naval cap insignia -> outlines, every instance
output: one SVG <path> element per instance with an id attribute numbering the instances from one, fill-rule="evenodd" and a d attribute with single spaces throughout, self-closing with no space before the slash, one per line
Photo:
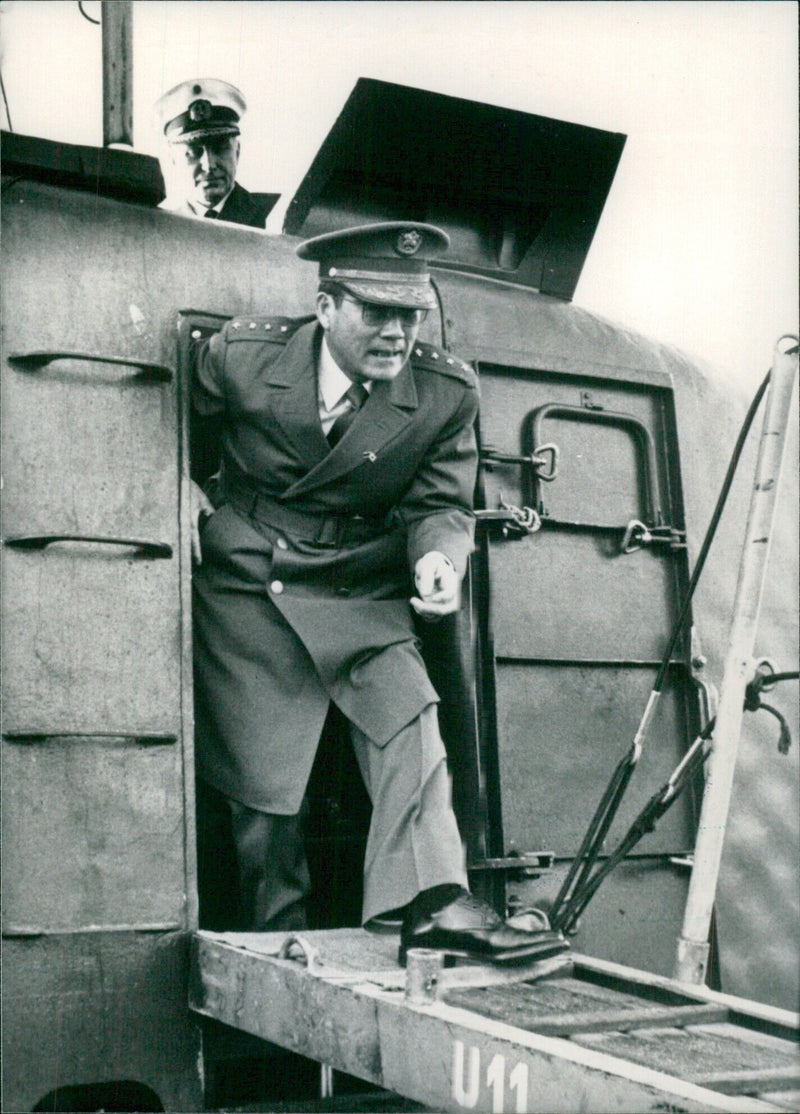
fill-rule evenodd
<path id="1" fill-rule="evenodd" d="M 417 229 L 403 230 L 398 236 L 396 244 L 396 249 L 400 254 L 407 255 L 414 255 L 421 247 L 423 236 Z"/>
<path id="2" fill-rule="evenodd" d="M 212 111 L 212 107 L 209 101 L 204 99 L 200 99 L 191 103 L 189 107 L 189 117 L 192 122 L 204 122 L 210 118 Z"/>

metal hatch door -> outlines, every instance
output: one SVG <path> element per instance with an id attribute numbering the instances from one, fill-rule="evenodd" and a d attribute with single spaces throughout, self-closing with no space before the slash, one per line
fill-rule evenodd
<path id="1" fill-rule="evenodd" d="M 481 451 L 479 557 L 474 563 L 481 732 L 486 768 L 489 855 L 494 859 L 545 851 L 554 852 L 554 873 L 536 881 L 505 871 L 495 881 L 494 896 L 514 909 L 555 894 L 612 772 L 631 743 L 664 652 L 688 577 L 672 393 L 668 379 L 622 382 L 482 364 Z M 686 870 L 678 863 L 694 846 L 691 800 L 682 799 L 639 845 L 633 857 L 608 879 L 584 915 L 575 946 L 588 953 L 666 973 L 670 968 L 685 898 Z M 682 658 L 675 657 L 641 761 L 606 843 L 611 851 L 652 792 L 665 782 L 699 729 L 697 687 Z M 508 507 L 535 509 L 542 525 L 532 533 L 517 525 Z"/>

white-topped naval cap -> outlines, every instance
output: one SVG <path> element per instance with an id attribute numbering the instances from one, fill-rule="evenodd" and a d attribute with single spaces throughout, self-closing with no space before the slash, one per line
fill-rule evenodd
<path id="1" fill-rule="evenodd" d="M 172 143 L 189 142 L 209 135 L 236 135 L 240 134 L 239 123 L 246 110 L 246 101 L 241 91 L 229 83 L 216 78 L 197 78 L 182 82 L 161 96 L 154 106 L 154 116 L 157 129 Z"/>

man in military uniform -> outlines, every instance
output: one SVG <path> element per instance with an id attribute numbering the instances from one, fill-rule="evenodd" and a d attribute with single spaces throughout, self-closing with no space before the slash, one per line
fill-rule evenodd
<path id="1" fill-rule="evenodd" d="M 198 543 L 203 555 L 194 577 L 198 773 L 206 788 L 227 809 L 232 825 L 246 930 L 293 928 L 302 925 L 302 899 L 308 885 L 297 818 L 330 701 L 338 706 L 350 722 L 352 744 L 373 806 L 364 867 L 363 922 L 402 910 L 401 959 L 410 945 L 506 960 L 558 945 L 554 934 L 514 929 L 469 893 L 433 690 L 417 647 L 411 609 L 428 621 L 455 612 L 473 537 L 472 499 L 477 459 L 473 425 L 479 404 L 474 370 L 456 357 L 416 340 L 422 319 L 436 304 L 426 260 L 448 246 L 447 234 L 430 225 L 400 222 L 355 228 L 310 239 L 298 248 L 300 258 L 319 262 L 320 286 L 313 318 L 235 317 L 200 350 L 193 392 L 195 415 L 221 421 L 221 468 L 201 503 Z"/>
<path id="2" fill-rule="evenodd" d="M 183 82 L 164 94 L 155 104 L 156 122 L 164 141 L 161 163 L 168 194 L 159 207 L 186 216 L 220 220 L 263 229 L 269 212 L 277 199 L 277 195 L 251 194 L 235 181 L 240 149 L 240 120 L 246 110 L 245 98 L 237 88 L 221 80 L 204 78 Z"/>

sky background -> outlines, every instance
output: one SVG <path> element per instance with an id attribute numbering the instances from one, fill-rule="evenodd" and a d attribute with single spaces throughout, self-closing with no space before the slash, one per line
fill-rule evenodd
<path id="1" fill-rule="evenodd" d="M 248 188 L 284 195 L 269 225 L 274 229 L 358 77 L 372 77 L 626 134 L 628 138 L 603 216 L 574 298 L 576 304 L 709 361 L 749 393 L 761 381 L 778 335 L 798 330 L 798 144 L 797 3 L 765 0 L 589 0 L 494 2 L 371 0 L 137 0 L 134 4 L 134 147 L 151 155 L 158 152 L 151 105 L 162 92 L 188 77 L 217 76 L 240 86 L 248 101 L 238 179 Z M 102 144 L 101 29 L 83 17 L 76 0 L 0 0 L 4 127 L 26 134 L 93 146 Z M 83 0 L 85 15 L 100 19 L 100 0 Z"/>

